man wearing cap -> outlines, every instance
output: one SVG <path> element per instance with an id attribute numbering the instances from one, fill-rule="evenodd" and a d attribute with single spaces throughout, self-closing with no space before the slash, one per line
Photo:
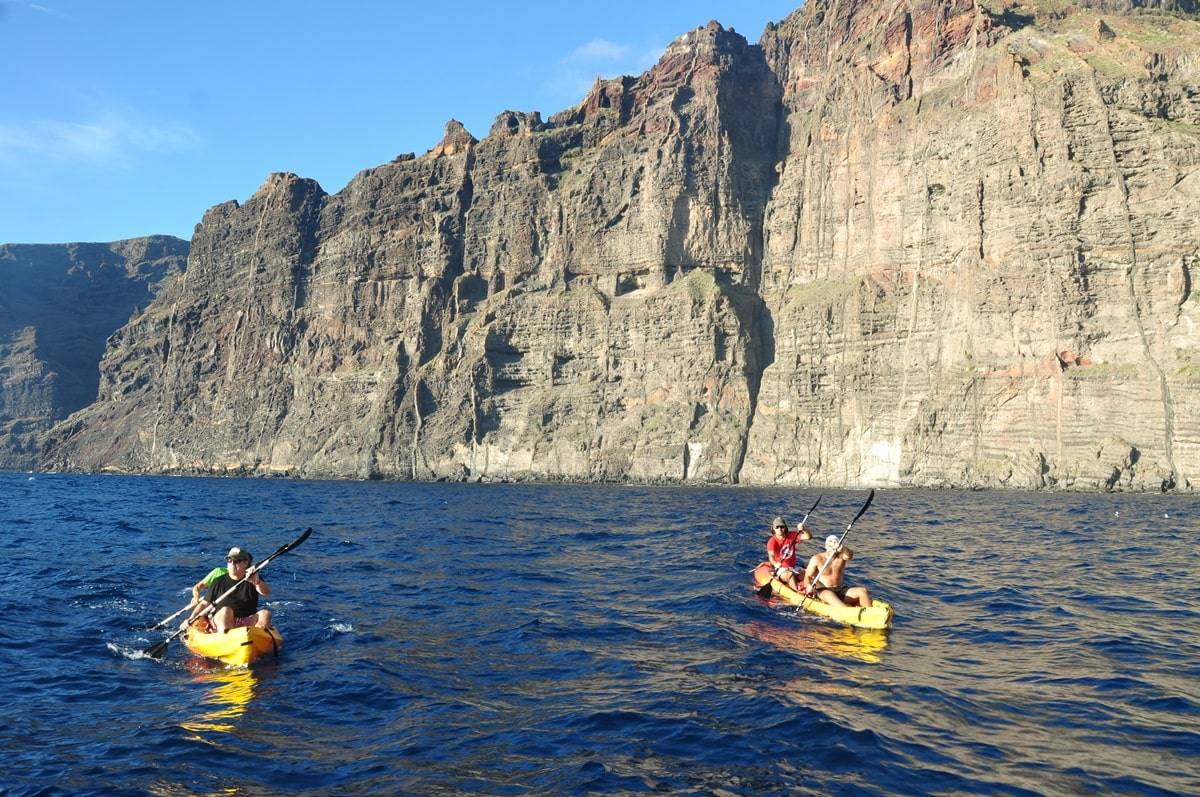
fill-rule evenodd
<path id="1" fill-rule="evenodd" d="M 209 586 L 207 597 L 193 613 L 196 617 L 232 588 L 232 593 L 219 602 L 217 610 L 210 619 L 216 631 L 223 633 L 231 628 L 251 626 L 266 628 L 270 622 L 271 613 L 269 609 L 258 609 L 258 597 L 271 595 L 271 588 L 260 574 L 250 569 L 252 558 L 250 553 L 238 547 L 232 547 L 226 557 L 228 572 L 215 578 Z"/>
<path id="2" fill-rule="evenodd" d="M 772 535 L 767 542 L 767 555 L 775 577 L 797 591 L 802 591 L 796 577 L 796 545 L 798 541 L 812 539 L 812 535 L 802 524 L 796 531 L 789 531 L 786 521 L 778 515 L 772 522 Z"/>
<path id="3" fill-rule="evenodd" d="M 846 565 L 853 557 L 853 551 L 847 547 L 839 546 L 840 538 L 836 535 L 829 535 L 825 541 L 825 551 L 816 554 L 810 558 L 805 573 L 805 581 L 808 586 L 808 594 L 815 595 L 828 604 L 838 606 L 855 606 L 868 607 L 872 605 L 867 587 L 846 587 L 842 583 Z"/>

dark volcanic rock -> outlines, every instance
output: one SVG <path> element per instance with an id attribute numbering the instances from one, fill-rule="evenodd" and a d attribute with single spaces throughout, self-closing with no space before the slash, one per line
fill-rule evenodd
<path id="1" fill-rule="evenodd" d="M 178 239 L 158 236 L 103 244 L 33 245 L 0 245 L 0 468 L 33 468 L 41 438 L 51 425 L 96 400 L 101 357 L 108 337 L 123 326 L 138 309 L 150 303 L 161 281 L 183 269 L 189 244 Z"/>
<path id="2" fill-rule="evenodd" d="M 684 480 L 721 482 L 1052 487 L 1084 489 L 1188 488 L 1200 469 L 1199 306 L 1191 285 L 1200 257 L 1194 208 L 1200 196 L 1200 22 L 1143 8 L 1102 12 L 1113 37 L 1097 36 L 1101 11 L 1079 4 L 811 1 L 752 45 L 714 22 L 673 41 L 653 70 L 597 84 L 579 105 L 553 116 L 505 111 L 481 141 L 452 121 L 442 142 L 424 155 L 364 171 L 335 196 L 293 175 L 276 175 L 243 206 L 233 201 L 210 210 L 195 236 L 188 271 L 109 342 L 98 401 L 57 428 L 45 464 L 55 467 L 413 478 Z"/>

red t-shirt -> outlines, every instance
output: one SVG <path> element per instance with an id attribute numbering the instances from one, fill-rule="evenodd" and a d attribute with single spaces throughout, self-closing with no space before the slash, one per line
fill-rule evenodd
<path id="1" fill-rule="evenodd" d="M 769 557 L 774 557 L 781 567 L 796 568 L 796 545 L 799 535 L 797 531 L 788 531 L 780 541 L 773 533 L 766 544 Z"/>

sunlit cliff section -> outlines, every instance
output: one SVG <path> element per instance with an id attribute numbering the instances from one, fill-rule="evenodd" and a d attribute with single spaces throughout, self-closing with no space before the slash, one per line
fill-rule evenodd
<path id="1" fill-rule="evenodd" d="M 1200 338 L 1192 283 L 1200 258 L 1195 211 L 1200 192 L 1200 30 L 1189 2 L 811 2 L 751 43 L 714 22 L 683 35 L 645 75 L 598 82 L 579 105 L 552 116 L 506 110 L 480 138 L 452 121 L 434 149 L 362 172 L 337 195 L 294 175 L 273 175 L 254 197 L 210 209 L 194 237 L 187 272 L 109 341 L 97 402 L 60 425 L 45 450 L 45 467 L 411 479 L 546 479 L 824 485 L 914 485 L 1094 489 L 1192 489 L 1200 466 Z"/>

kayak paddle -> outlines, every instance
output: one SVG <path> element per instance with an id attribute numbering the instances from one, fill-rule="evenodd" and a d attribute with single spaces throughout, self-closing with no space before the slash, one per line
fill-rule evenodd
<path id="1" fill-rule="evenodd" d="M 181 614 L 186 611 L 193 608 L 195 604 L 194 603 L 190 603 L 168 617 L 149 627 L 148 630 L 155 630 L 164 627 Z"/>
<path id="2" fill-rule="evenodd" d="M 811 514 L 817 507 L 823 497 L 823 494 L 821 494 L 816 501 L 805 514 L 803 518 L 797 528 L 802 528 Z"/>
<path id="3" fill-rule="evenodd" d="M 233 594 L 242 583 L 264 568 L 275 558 L 295 548 L 304 542 L 311 534 L 313 530 L 311 527 L 306 530 L 295 540 L 281 547 L 265 558 L 256 566 L 249 568 L 245 576 L 220 596 L 202 613 L 190 619 L 184 627 L 177 630 L 164 640 L 152 646 L 144 651 L 145 655 L 154 658 L 161 658 L 167 649 L 171 641 L 179 636 L 201 617 L 209 617 L 214 614 L 224 600 Z"/>
<path id="4" fill-rule="evenodd" d="M 840 550 L 843 541 L 853 525 L 865 512 L 871 504 L 876 491 L 872 488 L 866 501 L 863 506 L 856 515 L 839 538 L 834 551 Z M 831 554 L 826 560 L 810 583 L 810 590 L 819 580 L 824 571 L 835 557 Z"/>
<path id="5" fill-rule="evenodd" d="M 801 522 L 796 529 L 802 528 L 811 514 L 817 507 L 823 497 L 822 493 L 810 508 L 805 514 Z M 764 598 L 769 598 L 772 592 L 771 581 L 769 581 L 757 590 L 759 597 Z"/>

